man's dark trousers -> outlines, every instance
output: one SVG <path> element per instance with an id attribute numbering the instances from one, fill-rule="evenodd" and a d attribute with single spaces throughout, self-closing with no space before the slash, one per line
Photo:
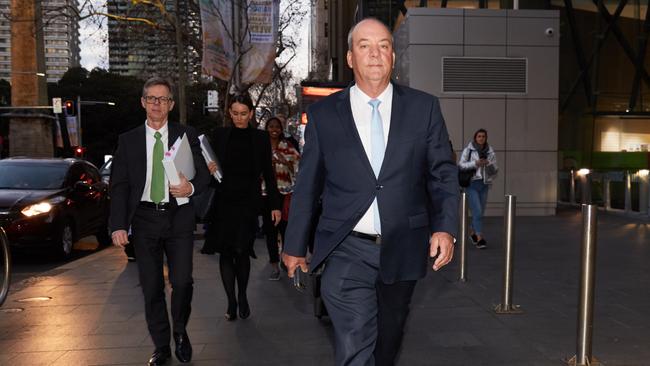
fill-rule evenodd
<path id="1" fill-rule="evenodd" d="M 188 228 L 188 225 L 177 225 L 178 221 L 193 219 L 194 214 L 191 205 L 177 206 L 173 205 L 170 209 L 163 211 L 140 206 L 136 209 L 132 224 L 133 243 L 136 251 L 140 282 L 145 300 L 145 314 L 150 334 L 156 348 L 169 346 L 171 335 L 166 303 L 163 269 L 165 254 L 167 258 L 169 280 L 172 288 L 171 303 L 171 309 L 173 324 L 173 331 L 177 333 L 184 333 L 190 315 L 193 290 L 192 268 L 193 246 L 193 230 L 179 228 Z"/>
<path id="2" fill-rule="evenodd" d="M 381 246 L 373 241 L 349 235 L 328 257 L 322 276 L 321 293 L 336 333 L 336 365 L 365 366 L 386 366 L 394 364 L 402 341 L 403 330 L 409 311 L 409 304 L 417 281 L 401 281 L 390 284 L 383 283 L 379 277 L 379 262 Z"/>

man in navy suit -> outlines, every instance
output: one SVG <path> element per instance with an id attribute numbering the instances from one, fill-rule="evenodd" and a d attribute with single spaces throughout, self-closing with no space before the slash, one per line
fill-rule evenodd
<path id="1" fill-rule="evenodd" d="M 305 258 L 312 224 L 317 219 L 314 253 L 310 264 L 313 270 L 323 267 L 321 293 L 335 330 L 336 365 L 393 365 L 399 350 L 414 288 L 417 280 L 426 275 L 429 257 L 436 257 L 432 267 L 436 271 L 451 261 L 458 224 L 458 172 L 449 147 L 449 139 L 437 98 L 426 93 L 392 83 L 390 77 L 395 58 L 391 33 L 384 24 L 375 19 L 366 19 L 354 26 L 349 33 L 347 60 L 355 75 L 355 84 L 313 105 L 309 108 L 304 150 L 293 196 L 283 256 L 290 278 L 296 269 L 307 270 Z M 317 217 L 318 199 L 322 200 L 322 213 Z"/>

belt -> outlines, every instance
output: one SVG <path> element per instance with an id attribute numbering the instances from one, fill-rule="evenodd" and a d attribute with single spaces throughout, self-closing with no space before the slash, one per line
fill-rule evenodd
<path id="1" fill-rule="evenodd" d="M 171 208 L 171 204 L 169 202 L 165 202 L 157 203 L 146 201 L 140 201 L 139 206 L 142 207 L 155 210 L 158 211 L 165 211 L 170 209 Z"/>
<path id="2" fill-rule="evenodd" d="M 368 234 L 355 231 L 351 231 L 349 235 L 352 236 L 362 239 L 371 241 L 378 245 L 381 244 L 381 235 L 372 234 Z"/>

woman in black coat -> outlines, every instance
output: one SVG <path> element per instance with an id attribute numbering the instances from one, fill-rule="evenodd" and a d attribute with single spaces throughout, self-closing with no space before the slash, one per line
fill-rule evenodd
<path id="1" fill-rule="evenodd" d="M 270 140 L 267 132 L 252 128 L 249 124 L 255 110 L 249 94 L 239 94 L 231 97 L 228 109 L 233 122 L 233 127 L 217 129 L 210 140 L 223 174 L 222 182 L 217 185 L 217 191 L 208 220 L 209 224 L 205 234 L 206 240 L 202 252 L 208 254 L 220 252 L 220 271 L 224 288 L 228 298 L 228 307 L 225 317 L 231 321 L 237 319 L 237 308 L 239 308 L 239 316 L 243 319 L 250 317 L 250 309 L 246 294 L 246 290 L 250 272 L 250 257 L 256 258 L 253 248 L 261 202 L 261 190 L 260 179 L 265 181 L 272 209 L 271 216 L 276 226 L 281 220 L 281 203 L 272 164 Z M 218 169 L 216 161 L 207 164 L 212 174 Z M 235 295 L 235 283 L 239 294 Z"/>

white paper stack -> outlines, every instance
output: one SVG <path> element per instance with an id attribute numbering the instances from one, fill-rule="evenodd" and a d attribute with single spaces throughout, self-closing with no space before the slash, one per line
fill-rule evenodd
<path id="1" fill-rule="evenodd" d="M 179 173 L 181 173 L 189 180 L 193 179 L 195 174 L 195 170 L 192 152 L 187 137 L 185 133 L 183 136 L 178 138 L 169 150 L 164 155 L 163 161 L 162 161 L 168 181 L 172 185 L 176 185 L 180 184 L 180 177 Z M 178 205 L 182 205 L 189 202 L 189 197 L 177 197 L 176 200 Z"/>
<path id="2" fill-rule="evenodd" d="M 217 163 L 217 169 L 213 176 L 218 182 L 221 182 L 223 175 L 220 164 L 206 136 L 202 134 L 197 138 L 199 139 L 203 157 L 208 164 L 211 160 Z"/>

